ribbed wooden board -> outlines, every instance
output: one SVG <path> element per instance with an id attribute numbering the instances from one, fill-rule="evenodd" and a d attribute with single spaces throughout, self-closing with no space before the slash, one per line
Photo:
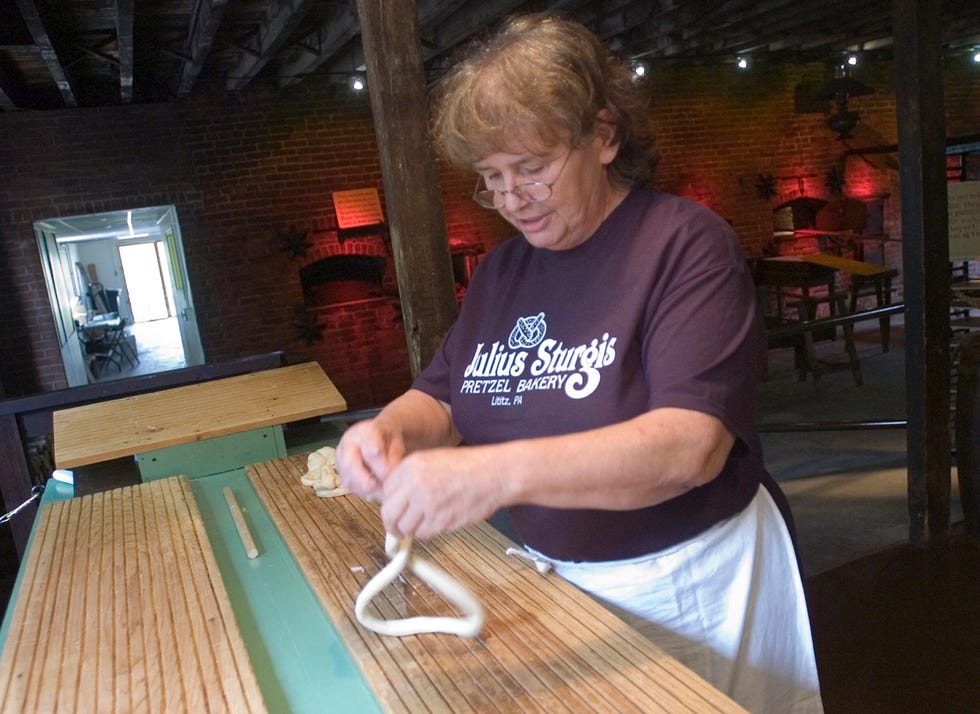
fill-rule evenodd
<path id="1" fill-rule="evenodd" d="M 0 712 L 261 712 L 266 710 L 187 479 L 178 477 L 123 488 L 46 505 L 40 515 L 0 663 Z"/>
<path id="2" fill-rule="evenodd" d="M 354 600 L 364 585 L 388 561 L 383 549 L 384 534 L 376 506 L 354 497 L 320 499 L 298 479 L 305 470 L 305 456 L 281 459 L 248 467 L 249 476 L 274 521 L 381 706 L 388 712 L 668 712 L 742 711 L 736 704 L 649 642 L 587 596 L 553 574 L 543 576 L 521 560 L 503 555 L 510 542 L 486 523 L 415 546 L 415 554 L 428 559 L 470 588 L 484 604 L 488 619 L 477 640 L 441 634 L 394 637 L 380 636 L 359 625 L 353 613 Z M 385 618 L 430 614 L 452 614 L 452 606 L 412 574 L 391 585 L 374 601 Z"/>

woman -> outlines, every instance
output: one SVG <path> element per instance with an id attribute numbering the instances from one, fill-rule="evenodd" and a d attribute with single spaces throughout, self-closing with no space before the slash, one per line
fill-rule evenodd
<path id="1" fill-rule="evenodd" d="M 422 539 L 469 525 L 507 507 L 529 556 L 609 604 L 652 640 L 752 711 L 821 711 L 819 691 L 805 604 L 789 528 L 775 503 L 781 496 L 765 469 L 754 423 L 755 386 L 765 349 L 756 310 L 754 289 L 737 241 L 726 221 L 693 202 L 642 188 L 654 166 L 646 110 L 627 72 L 584 26 L 539 14 L 513 20 L 442 82 L 434 120 L 435 139 L 446 158 L 480 174 L 474 200 L 496 210 L 521 233 L 488 253 L 472 278 L 459 317 L 432 362 L 410 389 L 372 420 L 353 424 L 338 446 L 338 469 L 347 488 L 363 497 L 380 500 L 383 523 L 390 532 Z"/>

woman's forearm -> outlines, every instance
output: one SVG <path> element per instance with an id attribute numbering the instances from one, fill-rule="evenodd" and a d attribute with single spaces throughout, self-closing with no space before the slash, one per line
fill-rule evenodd
<path id="1" fill-rule="evenodd" d="M 506 505 L 529 503 L 559 508 L 596 508 L 618 510 L 641 508 L 666 501 L 714 479 L 723 468 L 735 439 L 717 419 L 702 413 L 680 409 L 659 409 L 619 424 L 575 434 L 509 442 L 489 449 L 499 449 L 491 461 L 500 464 L 496 477 L 503 480 Z"/>
<path id="2" fill-rule="evenodd" d="M 387 405 L 375 419 L 386 420 L 402 434 L 407 452 L 436 447 L 454 446 L 460 443 L 461 438 L 452 421 L 448 406 L 421 391 L 410 389 Z"/>

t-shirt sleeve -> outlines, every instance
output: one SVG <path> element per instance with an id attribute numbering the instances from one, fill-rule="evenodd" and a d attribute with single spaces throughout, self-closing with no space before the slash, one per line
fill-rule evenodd
<path id="1" fill-rule="evenodd" d="M 678 249 L 668 257 L 670 280 L 650 300 L 643 347 L 644 367 L 650 389 L 650 408 L 677 407 L 700 411 L 716 417 L 737 437 L 743 437 L 754 422 L 755 406 L 755 385 L 761 374 L 765 350 L 755 289 L 746 263 L 734 236 L 723 221 L 711 217 L 690 222 L 690 236 L 677 243 Z"/>
<path id="2" fill-rule="evenodd" d="M 451 392 L 450 387 L 450 364 L 448 356 L 451 352 L 451 344 L 455 329 L 455 322 L 447 332 L 443 340 L 430 362 L 422 372 L 413 382 L 412 387 L 427 394 L 444 403 L 450 403 Z"/>

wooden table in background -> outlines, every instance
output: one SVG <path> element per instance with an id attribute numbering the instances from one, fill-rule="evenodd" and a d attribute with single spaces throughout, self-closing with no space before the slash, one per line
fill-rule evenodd
<path id="1" fill-rule="evenodd" d="M 836 305 L 833 296 L 835 292 L 836 268 L 807 261 L 802 256 L 780 256 L 762 259 L 758 262 L 756 278 L 760 288 L 774 290 L 777 307 L 777 318 L 781 323 L 785 318 L 785 300 L 789 297 L 800 302 L 800 310 L 805 312 L 798 315 L 798 320 L 814 319 L 816 314 L 807 312 L 816 310 L 815 297 L 810 295 L 811 288 L 824 288 L 831 316 L 836 313 Z M 800 292 L 791 294 L 787 292 L 786 288 Z"/>
<path id="2" fill-rule="evenodd" d="M 849 273 L 851 277 L 849 307 L 849 312 L 856 312 L 859 298 L 864 295 L 873 294 L 876 300 L 876 307 L 884 307 L 891 304 L 892 279 L 898 275 L 897 269 L 880 265 L 823 253 L 804 255 L 801 259 L 812 265 L 817 265 L 843 272 Z M 890 317 L 881 317 L 879 321 L 882 350 L 888 351 L 890 344 Z"/>
<path id="3" fill-rule="evenodd" d="M 111 400 L 58 411 L 53 414 L 54 444 L 54 461 L 58 468 L 69 468 L 257 429 L 346 410 L 346 401 L 317 363 L 308 362 L 290 366 Z"/>

